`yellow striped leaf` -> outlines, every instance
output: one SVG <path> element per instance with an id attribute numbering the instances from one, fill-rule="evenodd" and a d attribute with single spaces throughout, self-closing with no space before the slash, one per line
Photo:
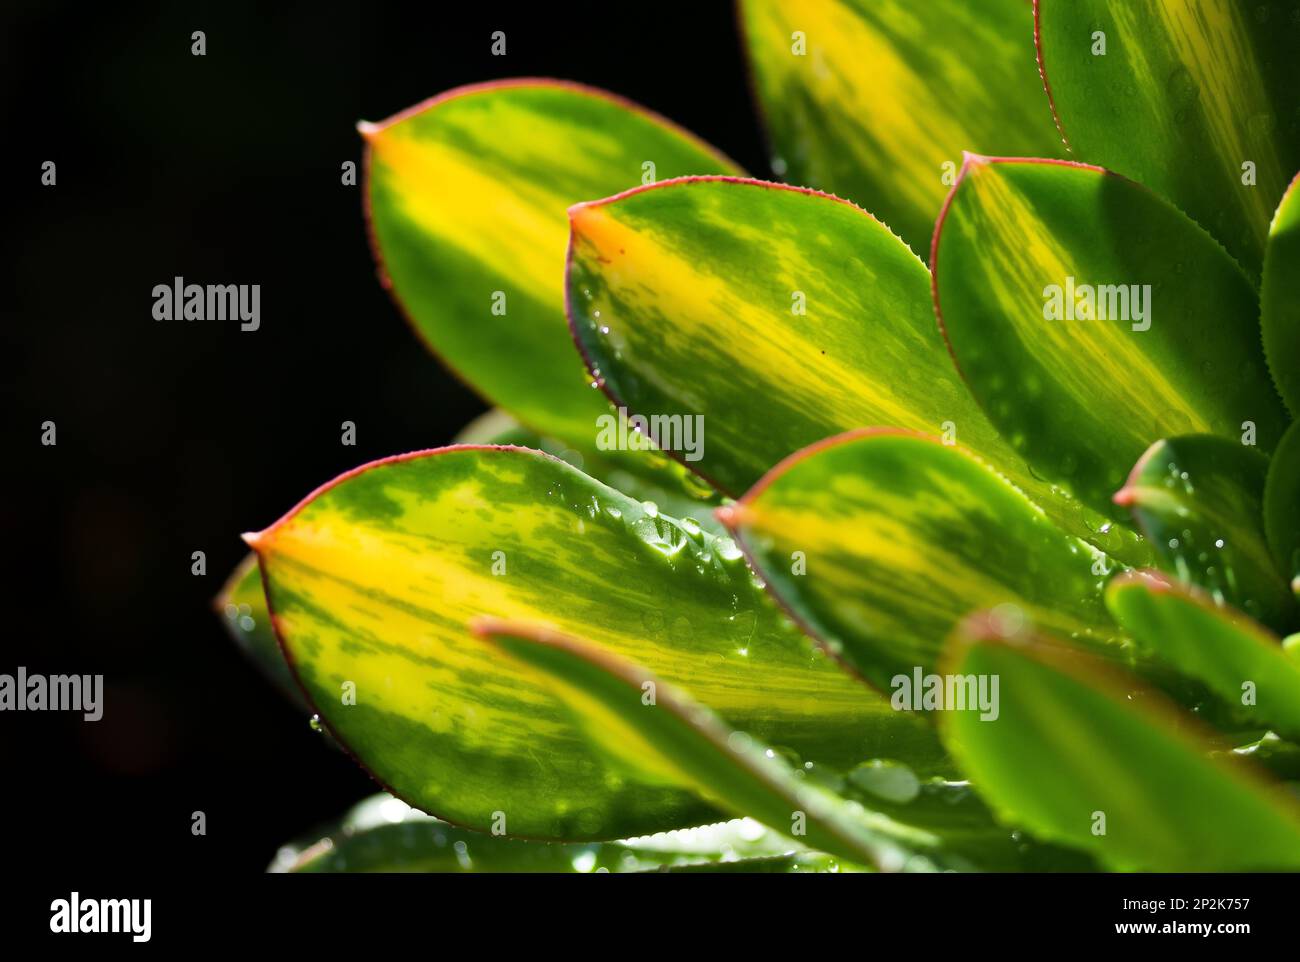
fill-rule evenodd
<path id="1" fill-rule="evenodd" d="M 1101 576 L 1109 570 L 1101 554 L 1057 529 L 1021 494 L 969 454 L 919 435 L 877 428 L 831 438 L 786 460 L 734 506 L 719 511 L 772 591 L 807 628 L 875 686 L 897 697 L 904 684 L 934 668 L 944 640 L 970 610 L 995 607 L 1008 618 L 1029 619 L 1086 643 L 1106 644 L 1118 633 L 1105 610 L 1101 594 Z"/>
<path id="2" fill-rule="evenodd" d="M 366 144 L 366 202 L 373 245 L 383 281 L 428 346 L 475 389 L 541 432 L 589 446 L 606 403 L 588 384 L 564 327 L 563 284 L 568 206 L 577 202 L 606 196 L 636 185 L 678 175 L 739 172 L 735 165 L 686 132 L 632 104 L 591 88 L 546 80 L 514 80 L 457 88 L 380 123 L 360 125 Z"/>
<path id="3" fill-rule="evenodd" d="M 466 625 L 474 616 L 489 615 L 537 623 L 557 630 L 598 635 L 604 645 L 686 688 L 736 726 L 817 762 L 846 766 L 870 757 L 909 758 L 922 772 L 948 771 L 931 732 L 890 710 L 813 649 L 756 586 L 734 543 L 709 535 L 692 522 L 672 520 L 540 452 L 504 447 L 453 447 L 377 462 L 348 473 L 317 491 L 269 529 L 247 538 L 258 553 L 277 632 L 294 670 L 327 727 L 386 787 L 412 805 L 456 823 L 488 831 L 502 818 L 508 834 L 569 840 L 618 837 L 705 821 L 716 813 L 688 793 L 611 768 L 596 754 L 553 694 L 469 636 Z"/>
<path id="4" fill-rule="evenodd" d="M 555 688 L 579 724 L 606 753 L 637 770 L 652 772 L 660 779 L 690 789 L 735 816 L 750 817 L 824 851 L 887 871 L 902 869 L 912 848 L 935 848 L 938 838 L 870 812 L 806 778 L 805 774 L 748 733 L 725 724 L 709 710 L 631 662 L 610 655 L 597 645 L 531 626 L 488 620 L 476 622 L 475 631 L 537 674 L 541 684 Z"/>
<path id="5" fill-rule="evenodd" d="M 670 516 L 691 520 L 715 536 L 728 534 L 711 512 L 721 499 L 710 487 L 677 463 L 654 452 L 635 459 L 610 459 L 592 451 L 584 453 L 556 439 L 543 437 L 521 425 L 501 409 L 492 409 L 472 421 L 456 435 L 455 443 L 469 445 L 511 445 L 537 449 L 562 460 L 639 501 L 650 501 Z M 307 709 L 306 702 L 281 653 L 271 623 L 256 555 L 250 553 L 230 576 L 214 604 L 232 638 L 295 706 Z"/>
<path id="6" fill-rule="evenodd" d="M 1300 869 L 1300 806 L 1290 793 L 1238 758 L 1211 755 L 1213 743 L 1199 732 L 1197 724 L 1125 674 L 1059 642 L 1027 630 L 1009 630 L 1004 619 L 985 616 L 965 622 L 954 637 L 941 674 L 946 678 L 997 681 L 998 717 L 987 720 L 969 710 L 940 711 L 941 731 L 975 785 L 1004 818 L 1041 836 L 1091 852 L 1115 870 L 1202 871 Z"/>
<path id="7" fill-rule="evenodd" d="M 791 182 L 831 191 L 855 201 L 885 219 L 918 254 L 927 251 L 934 221 L 965 150 L 1028 156 L 1060 156 L 1063 151 L 1033 58 L 1033 16 L 1025 0 L 802 0 L 743 0 L 740 8 L 758 96 L 771 136 L 774 171 Z"/>
<path id="8" fill-rule="evenodd" d="M 1078 159 L 1096 163 L 1133 178 L 1168 197 L 1220 240 L 1254 277 L 1258 277 L 1269 219 L 1291 176 L 1300 165 L 1300 119 L 1295 110 L 1296 89 L 1300 88 L 1300 17 L 1290 0 L 1036 0 L 1037 42 L 1041 69 L 1063 136 Z"/>
<path id="9" fill-rule="evenodd" d="M 1234 261 L 1204 231 L 1161 198 L 1125 178 L 1085 165 L 969 156 L 936 231 L 932 265 L 937 309 L 952 352 L 971 390 L 992 420 L 1040 475 L 1068 489 L 1083 502 L 1102 512 L 1148 445 L 1163 437 L 1194 433 L 1215 434 L 1271 451 L 1280 438 L 1287 417 L 1267 375 L 1258 335 L 1258 307 L 1253 286 Z"/>
<path id="10" fill-rule="evenodd" d="M 1154 547 L 1161 568 L 1176 575 L 1182 582 L 1202 587 L 1215 597 L 1274 627 L 1285 628 L 1295 617 L 1295 606 L 1289 586 L 1272 558 L 1264 530 L 1263 499 L 1269 462 L 1255 450 L 1223 437 L 1191 435 L 1158 441 L 1138 461 L 1124 487 L 1115 496 L 1116 503 L 1127 506 Z"/>
<path id="11" fill-rule="evenodd" d="M 1226 701 L 1242 707 L 1242 714 L 1260 719 L 1259 727 L 1268 727 L 1291 739 L 1300 739 L 1300 663 L 1283 651 L 1281 639 L 1239 612 L 1218 605 L 1200 591 L 1173 582 L 1156 572 L 1127 572 L 1112 581 L 1106 591 L 1106 602 L 1113 615 L 1137 640 L 1169 664 L 1201 680 Z"/>
<path id="12" fill-rule="evenodd" d="M 665 429 L 658 435 L 672 454 L 727 494 L 739 495 L 784 457 L 815 441 L 846 430 L 878 424 L 916 430 L 958 442 L 1003 472 L 1064 528 L 1136 564 L 1148 556 L 1131 529 L 1081 507 L 1033 473 L 990 423 L 958 376 L 935 323 L 928 270 L 887 228 L 854 205 L 807 190 L 726 178 L 687 178 L 572 208 L 572 237 L 568 278 L 570 323 L 593 372 L 615 404 L 649 421 L 694 428 L 693 434 Z"/>
<path id="13" fill-rule="evenodd" d="M 1280 203 L 1270 226 L 1261 287 L 1261 321 L 1265 351 L 1274 380 L 1294 417 L 1300 418 L 1300 187 L 1300 173 L 1292 181 Z"/>

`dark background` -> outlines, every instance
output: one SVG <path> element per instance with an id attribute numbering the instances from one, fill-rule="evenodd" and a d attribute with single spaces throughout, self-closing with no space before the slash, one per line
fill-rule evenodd
<path id="1" fill-rule="evenodd" d="M 4 495 L 0 514 L 6 572 L 0 672 L 105 674 L 105 716 L 91 725 L 73 713 L 0 713 L 0 771 L 5 859 L 38 867 L 259 873 L 280 846 L 377 789 L 362 772 L 323 742 L 229 641 L 210 601 L 245 550 L 238 533 L 266 526 L 322 481 L 371 458 L 443 444 L 485 406 L 425 352 L 377 283 L 363 229 L 360 188 L 340 185 L 341 162 L 361 159 L 356 120 L 377 120 L 452 86 L 501 77 L 539 75 L 584 81 L 629 97 L 685 125 L 761 176 L 767 168 L 730 2 L 566 5 L 544 13 L 534 4 L 472 3 L 465 9 L 233 2 L 124 7 L 9 1 L 1 20 L 6 284 L 3 288 Z M 153 321 L 151 288 L 177 275 L 196 283 L 261 284 L 261 330 L 241 333 L 236 322 Z M 489 55 L 493 30 L 507 32 L 507 57 Z M 57 447 L 40 446 L 40 424 L 57 422 Z M 357 423 L 357 447 L 340 445 L 342 420 Z M 57 162 L 57 187 L 39 184 L 44 160 Z M 189 573 L 194 550 L 207 552 L 207 577 Z M 206 31 L 207 56 L 190 55 L 193 30 Z M 207 836 L 189 831 L 196 809 L 207 813 Z"/>

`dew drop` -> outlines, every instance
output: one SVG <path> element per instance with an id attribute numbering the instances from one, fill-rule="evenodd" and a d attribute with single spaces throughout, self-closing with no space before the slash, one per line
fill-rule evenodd
<path id="1" fill-rule="evenodd" d="M 849 780 L 858 787 L 888 801 L 904 804 L 912 801 L 920 792 L 920 781 L 910 768 L 898 762 L 876 759 L 860 764 L 850 773 Z"/>
<path id="2" fill-rule="evenodd" d="M 744 555 L 737 546 L 733 539 L 726 537 L 718 538 L 715 544 L 716 550 L 719 557 L 725 561 L 737 561 Z"/>

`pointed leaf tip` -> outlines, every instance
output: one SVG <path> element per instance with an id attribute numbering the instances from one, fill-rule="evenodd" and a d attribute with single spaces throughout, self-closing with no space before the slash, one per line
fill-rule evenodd
<path id="1" fill-rule="evenodd" d="M 523 80 L 458 88 L 403 111 L 377 125 L 362 123 L 357 129 L 369 142 L 370 161 L 365 182 L 372 247 L 392 294 L 428 346 L 465 381 L 486 398 L 544 434 L 573 443 L 591 437 L 593 420 L 606 412 L 605 397 L 574 376 L 574 348 L 564 310 L 564 262 L 571 229 L 565 210 L 575 201 L 613 196 L 641 183 L 647 158 L 654 158 L 656 180 L 702 174 L 740 174 L 741 170 L 688 133 L 625 101 L 594 89 L 539 80 Z M 509 303 L 493 294 L 492 314 L 483 307 L 482 292 L 509 292 Z M 499 348 L 504 343 L 533 363 L 513 364 Z M 509 216 L 490 216 L 491 211 L 510 211 Z M 466 326 L 467 316 L 482 319 Z"/>
<path id="2" fill-rule="evenodd" d="M 377 137 L 381 129 L 380 125 L 366 120 L 357 121 L 356 128 L 357 132 L 368 142 L 373 142 Z"/>

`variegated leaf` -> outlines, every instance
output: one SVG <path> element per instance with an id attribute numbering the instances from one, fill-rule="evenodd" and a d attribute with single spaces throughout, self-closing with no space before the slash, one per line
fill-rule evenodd
<path id="1" fill-rule="evenodd" d="M 504 817 L 508 834 L 573 840 L 617 837 L 691 824 L 714 816 L 713 809 L 675 787 L 646 783 L 601 761 L 555 696 L 468 635 L 465 624 L 479 614 L 520 619 L 575 633 L 598 633 L 602 643 L 684 687 L 738 727 L 810 759 L 843 766 L 870 757 L 907 757 L 923 771 L 946 770 L 929 731 L 892 711 L 822 657 L 778 613 L 752 579 L 735 545 L 624 496 L 546 454 L 519 448 L 453 447 L 374 463 L 328 483 L 266 531 L 248 537 L 260 557 L 275 626 L 294 669 L 326 725 L 388 789 L 415 806 L 462 825 L 487 830 Z"/>

